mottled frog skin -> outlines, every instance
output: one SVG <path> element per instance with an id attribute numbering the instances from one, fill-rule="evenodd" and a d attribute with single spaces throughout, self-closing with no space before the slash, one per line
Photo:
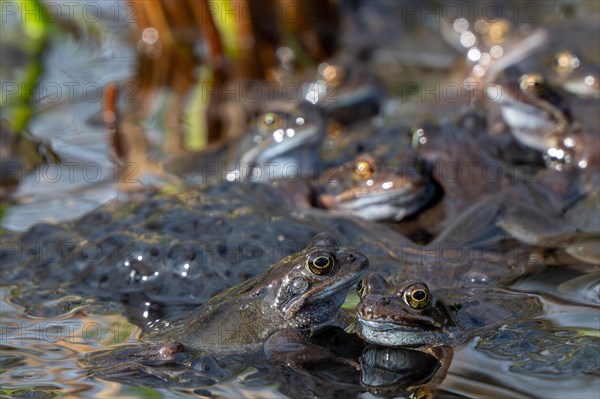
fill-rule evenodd
<path id="1" fill-rule="evenodd" d="M 512 320 L 535 314 L 541 310 L 541 305 L 534 296 L 519 294 L 496 288 L 470 288 L 430 290 L 424 282 L 406 282 L 398 286 L 391 286 L 381 275 L 371 274 L 362 283 L 358 293 L 361 299 L 356 309 L 359 333 L 367 342 L 387 346 L 412 346 L 457 345 L 479 334 L 484 331 Z"/>
<path id="2" fill-rule="evenodd" d="M 357 283 L 368 266 L 368 261 L 364 255 L 354 249 L 342 248 L 337 240 L 329 234 L 322 233 L 314 237 L 305 249 L 280 261 L 261 274 L 218 294 L 192 314 L 187 315 L 175 323 L 174 327 L 166 333 L 167 337 L 172 338 L 195 350 L 209 350 L 215 352 L 247 350 L 262 343 L 275 332 L 283 330 L 295 330 L 316 328 L 332 321 L 345 299 L 348 290 Z"/>
<path id="3" fill-rule="evenodd" d="M 321 118 L 314 109 L 292 104 L 270 104 L 242 136 L 222 143 L 218 143 L 204 151 L 178 155 L 164 162 L 165 169 L 172 174 L 182 177 L 192 184 L 218 181 L 272 183 L 277 179 L 291 176 L 295 178 L 312 175 L 313 169 L 317 163 L 317 148 L 325 136 L 326 131 Z"/>
<path id="4" fill-rule="evenodd" d="M 394 154 L 389 151 L 380 151 L 359 156 L 354 160 L 339 167 L 330 169 L 324 172 L 320 179 L 317 188 L 317 200 L 319 205 L 327 209 L 338 210 L 352 214 L 368 220 L 379 221 L 399 221 L 417 212 L 428 204 L 434 193 L 434 188 L 418 161 L 417 156 L 409 151 Z"/>
<path id="5" fill-rule="evenodd" d="M 557 150 L 568 150 L 564 145 L 564 140 L 568 135 L 567 131 L 569 120 L 565 112 L 564 97 L 550 88 L 546 83 L 541 75 L 533 74 L 522 74 L 518 77 L 510 75 L 500 85 L 495 87 L 500 93 L 498 101 L 503 118 L 510 127 L 513 136 L 520 144 L 544 153 L 553 148 Z"/>
<path id="6" fill-rule="evenodd" d="M 447 245 L 443 242 L 423 248 L 385 226 L 345 215 L 333 215 L 321 209 L 296 209 L 289 205 L 287 198 L 274 188 L 260 184 L 221 183 L 190 190 L 178 195 L 155 194 L 147 199 L 124 206 L 117 204 L 99 209 L 74 222 L 56 225 L 44 224 L 33 227 L 25 233 L 6 238 L 3 243 L 1 276 L 4 284 L 15 284 L 18 289 L 14 291 L 12 301 L 25 307 L 26 314 L 39 316 L 60 315 L 77 305 L 53 301 L 71 295 L 68 302 L 80 303 L 91 297 L 127 304 L 130 319 L 142 326 L 158 319 L 167 320 L 182 312 L 192 310 L 223 290 L 260 274 L 271 264 L 300 250 L 319 232 L 326 232 L 340 238 L 342 245 L 355 247 L 369 258 L 372 269 L 396 281 L 404 279 L 426 280 L 434 287 L 450 287 L 488 284 L 511 281 L 534 268 L 526 253 L 478 251 L 468 246 Z"/>

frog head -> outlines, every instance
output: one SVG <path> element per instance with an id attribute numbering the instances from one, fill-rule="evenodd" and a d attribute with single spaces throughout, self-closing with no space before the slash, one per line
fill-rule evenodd
<path id="1" fill-rule="evenodd" d="M 425 206 L 433 196 L 434 189 L 430 181 L 423 173 L 420 165 L 416 158 L 404 154 L 400 156 L 386 156 L 375 153 L 359 156 L 353 161 L 325 172 L 318 188 L 319 193 L 317 200 L 320 206 L 329 209 L 336 209 L 351 213 L 364 219 L 378 221 L 398 221 L 413 214 Z"/>
<path id="2" fill-rule="evenodd" d="M 262 307 L 263 313 L 271 313 L 283 319 L 288 326 L 296 328 L 312 327 L 330 320 L 337 312 L 345 300 L 349 288 L 355 286 L 368 266 L 368 261 L 366 257 L 356 250 L 341 247 L 339 242 L 332 236 L 326 233 L 321 233 L 314 237 L 307 247 L 303 250 L 282 260 L 272 267 L 255 287 L 255 295 L 262 297 Z"/>
<path id="3" fill-rule="evenodd" d="M 239 161 L 238 170 L 239 176 L 242 180 L 258 182 L 271 182 L 276 179 L 283 178 L 296 178 L 310 174 L 316 162 L 316 148 L 325 136 L 325 131 L 318 116 L 314 113 L 303 112 L 299 110 L 279 110 L 275 109 L 262 114 L 257 118 L 255 126 L 244 138 Z"/>
<path id="4" fill-rule="evenodd" d="M 390 346 L 415 346 L 440 343 L 450 334 L 449 329 L 454 323 L 449 310 L 429 289 L 425 283 L 417 281 L 404 283 L 396 287 L 389 284 L 381 275 L 371 274 L 362 281 L 359 287 L 360 302 L 356 309 L 356 313 L 360 328 L 360 332 L 364 339 L 371 343 Z"/>

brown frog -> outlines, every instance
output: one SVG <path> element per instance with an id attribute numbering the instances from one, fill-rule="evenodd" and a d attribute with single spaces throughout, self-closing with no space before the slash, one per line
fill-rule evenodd
<path id="1" fill-rule="evenodd" d="M 269 268 L 264 273 L 224 291 L 214 297 L 194 312 L 174 322 L 172 327 L 166 333 L 158 332 L 158 336 L 177 341 L 196 350 L 216 352 L 244 352 L 258 347 L 274 333 L 284 330 L 308 330 L 332 322 L 345 299 L 348 289 L 357 283 L 368 266 L 368 259 L 356 250 L 341 247 L 338 241 L 330 234 L 322 233 L 316 236 L 304 250 L 283 259 Z"/>
<path id="2" fill-rule="evenodd" d="M 327 324 L 334 324 L 349 288 L 357 284 L 368 265 L 368 259 L 358 251 L 342 247 L 334 237 L 326 233 L 317 234 L 305 249 L 283 259 L 261 274 L 220 293 L 196 310 L 173 321 L 156 324 L 146 333 L 147 343 L 91 353 L 80 361 L 92 374 L 105 379 L 128 382 L 141 380 L 147 386 L 161 386 L 170 381 L 198 384 L 207 383 L 207 378 L 223 378 L 220 362 L 228 363 L 226 368 L 237 370 L 256 356 L 263 361 L 272 358 L 301 360 L 306 352 L 311 360 L 328 356 L 328 352 L 317 343 L 309 343 L 313 331 Z M 238 355 L 246 360 L 241 364 L 230 355 Z M 182 366 L 194 362 L 191 368 Z"/>
<path id="3" fill-rule="evenodd" d="M 343 211 L 368 220 L 379 221 L 399 221 L 417 212 L 429 203 L 435 191 L 431 182 L 423 171 L 423 167 L 419 162 L 415 153 L 407 149 L 400 154 L 380 149 L 370 154 L 360 155 L 353 160 L 337 168 L 331 168 L 323 173 L 316 188 L 318 205 L 324 208 Z"/>
<path id="4" fill-rule="evenodd" d="M 417 281 L 406 282 L 397 286 L 390 285 L 381 275 L 371 274 L 363 280 L 358 290 L 361 299 L 356 309 L 359 334 L 369 343 L 390 346 L 416 346 L 457 345 L 475 336 L 485 330 L 515 319 L 536 314 L 542 308 L 536 297 L 523 294 L 518 294 L 498 288 L 470 288 L 430 290 L 425 283 Z"/>

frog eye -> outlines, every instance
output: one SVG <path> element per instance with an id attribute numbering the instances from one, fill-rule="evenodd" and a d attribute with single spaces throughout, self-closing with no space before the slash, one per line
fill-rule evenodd
<path id="1" fill-rule="evenodd" d="M 567 74 L 572 72 L 572 71 L 580 66 L 580 61 L 577 56 L 567 51 L 562 51 L 556 54 L 555 53 L 554 65 L 554 69 L 560 74 Z"/>
<path id="2" fill-rule="evenodd" d="M 334 264 L 334 260 L 332 256 L 328 254 L 313 254 L 307 258 L 307 265 L 310 271 L 317 275 L 324 275 L 329 273 L 332 269 Z"/>
<path id="3" fill-rule="evenodd" d="M 272 132 L 280 128 L 283 124 L 283 120 L 277 113 L 269 112 L 262 115 L 259 120 L 259 125 L 262 130 L 268 132 Z"/>
<path id="4" fill-rule="evenodd" d="M 524 74 L 519 79 L 519 86 L 521 90 L 525 93 L 538 94 L 543 91 L 545 84 L 544 80 L 542 76 L 538 74 Z"/>
<path id="5" fill-rule="evenodd" d="M 357 285 L 357 293 L 359 298 L 361 298 L 365 295 L 366 289 L 366 285 L 362 278 Z"/>
<path id="6" fill-rule="evenodd" d="M 339 65 L 321 64 L 318 69 L 318 71 L 325 80 L 328 85 L 335 86 L 339 86 L 345 80 L 346 74 L 345 68 Z"/>
<path id="7" fill-rule="evenodd" d="M 426 307 L 431 302 L 431 298 L 430 293 L 428 287 L 424 284 L 419 283 L 408 287 L 404 292 L 402 298 L 405 303 L 414 309 L 422 309 Z"/>
<path id="8" fill-rule="evenodd" d="M 376 174 L 377 170 L 377 166 L 373 160 L 369 159 L 363 159 L 365 158 L 357 160 L 354 164 L 353 171 L 353 176 L 359 180 L 367 180 L 372 178 Z"/>

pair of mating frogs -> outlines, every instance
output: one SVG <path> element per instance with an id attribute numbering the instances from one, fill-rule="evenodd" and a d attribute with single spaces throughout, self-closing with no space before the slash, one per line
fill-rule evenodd
<path id="1" fill-rule="evenodd" d="M 461 342 L 480 329 L 534 312 L 538 306 L 535 297 L 512 294 L 500 289 L 479 287 L 430 291 L 424 282 L 409 282 L 393 287 L 378 273 L 362 278 L 369 264 L 367 257 L 357 250 L 342 247 L 336 238 L 326 233 L 317 234 L 305 249 L 281 260 L 259 275 L 221 292 L 196 310 L 174 321 L 163 329 L 150 332 L 153 337 L 176 340 L 193 349 L 214 352 L 236 352 L 255 349 L 275 334 L 285 331 L 309 331 L 328 324 L 344 324 L 344 317 L 338 313 L 350 288 L 356 286 L 361 300 L 356 311 L 360 334 L 369 342 L 392 346 L 417 346 L 451 344 Z"/>
<path id="2" fill-rule="evenodd" d="M 423 282 L 407 282 L 399 286 L 390 285 L 381 274 L 364 275 L 369 265 L 367 257 L 357 250 L 343 247 L 333 235 L 321 233 L 313 238 L 306 248 L 277 262 L 261 274 L 221 292 L 195 310 L 169 322 L 148 326 L 146 335 L 149 340 L 162 342 L 132 349 L 128 347 L 94 353 L 82 360 L 98 377 L 118 380 L 129 374 L 167 378 L 147 365 L 154 366 L 189 361 L 194 372 L 202 373 L 208 367 L 208 376 L 221 366 L 211 356 L 265 356 L 271 360 L 309 364 L 336 356 L 327 339 L 340 334 L 328 332 L 332 326 L 345 328 L 351 334 L 357 333 L 366 343 L 390 347 L 435 347 L 459 344 L 488 328 L 522 317 L 535 314 L 541 307 L 536 297 L 486 287 L 429 290 Z M 361 367 L 364 385 L 378 384 L 379 377 L 371 375 L 381 361 L 389 363 L 390 349 L 367 347 L 358 361 L 346 359 L 357 368 Z M 392 356 L 435 362 L 449 360 L 442 349 L 425 349 L 422 356 L 399 348 Z M 355 315 L 340 309 L 351 287 L 356 287 L 360 298 Z M 345 338 L 347 346 L 356 346 L 357 337 Z M 352 350 L 344 348 L 345 354 Z"/>

